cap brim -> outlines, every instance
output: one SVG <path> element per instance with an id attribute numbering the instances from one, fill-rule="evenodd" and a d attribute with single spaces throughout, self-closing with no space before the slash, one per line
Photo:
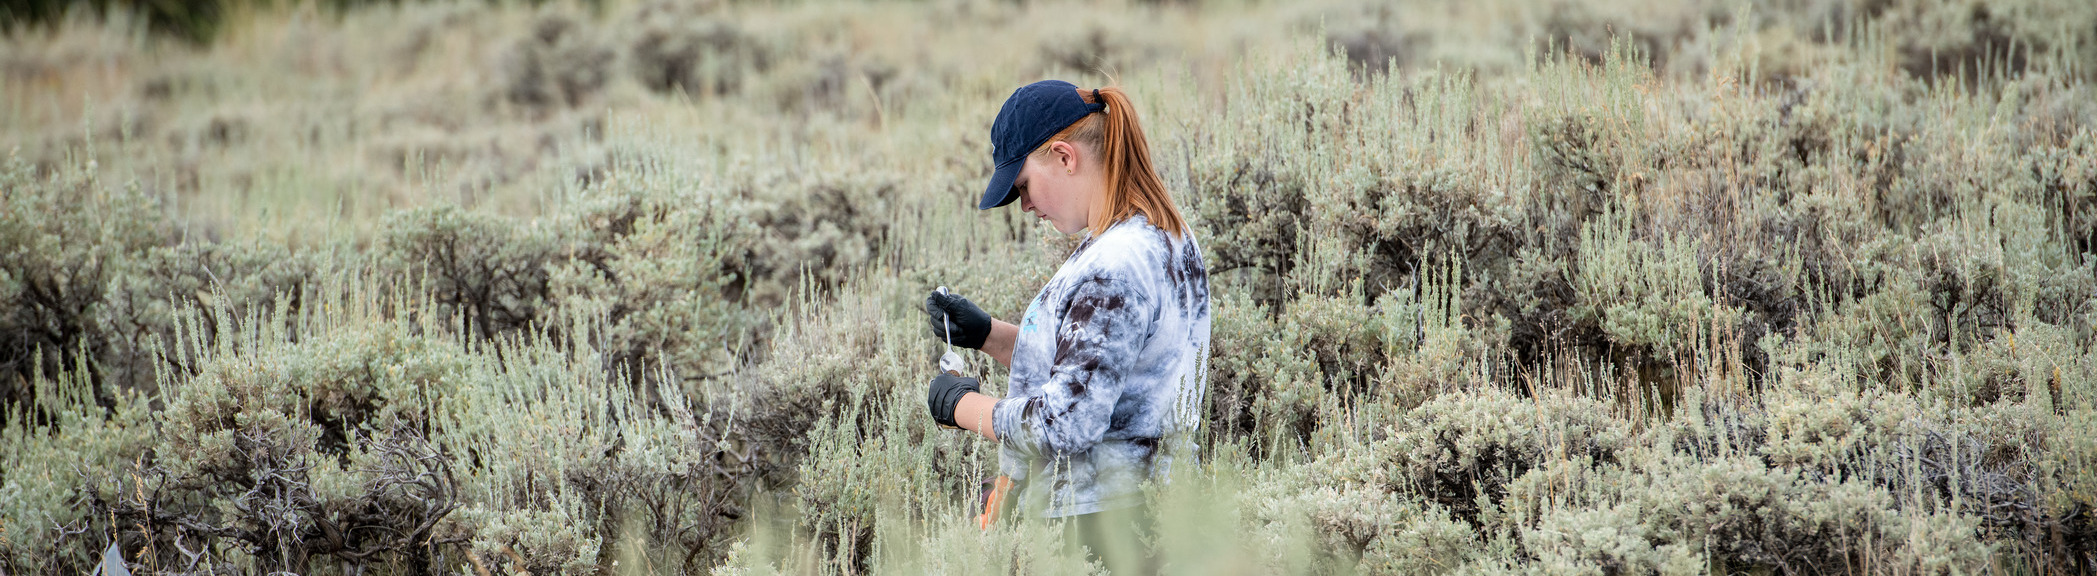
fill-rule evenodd
<path id="1" fill-rule="evenodd" d="M 979 203 L 979 210 L 986 210 L 1007 205 L 1016 199 L 1018 195 L 1012 185 L 1024 166 L 1024 155 L 1021 158 L 997 167 Z"/>

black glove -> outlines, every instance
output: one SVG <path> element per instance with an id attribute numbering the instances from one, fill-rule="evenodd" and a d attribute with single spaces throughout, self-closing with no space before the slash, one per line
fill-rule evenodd
<path id="1" fill-rule="evenodd" d="M 959 428 L 955 420 L 954 412 L 959 402 L 966 394 L 979 391 L 979 381 L 971 378 L 942 373 L 931 380 L 927 398 L 928 408 L 933 419 L 940 425 Z"/>
<path id="2" fill-rule="evenodd" d="M 934 292 L 927 298 L 925 307 L 933 337 L 946 342 L 951 329 L 951 345 L 980 350 L 991 331 L 992 321 L 990 316 L 964 297 L 950 293 L 944 294 Z"/>

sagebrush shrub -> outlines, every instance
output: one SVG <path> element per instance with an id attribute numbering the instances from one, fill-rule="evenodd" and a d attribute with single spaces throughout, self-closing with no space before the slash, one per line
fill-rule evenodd
<path id="1" fill-rule="evenodd" d="M 450 307 L 467 323 L 467 330 L 487 340 L 525 328 L 542 319 L 549 295 L 549 265 L 559 257 L 557 239 L 551 231 L 540 227 L 517 227 L 499 217 L 448 206 L 405 211 L 388 218 L 383 263 L 400 278 L 422 278 L 433 299 Z"/>
<path id="2" fill-rule="evenodd" d="M 742 88 L 746 75 L 764 72 L 769 63 L 764 47 L 743 31 L 735 21 L 708 13 L 712 3 L 651 2 L 633 14 L 628 25 L 638 29 L 624 37 L 630 38 L 628 62 L 636 80 L 649 89 L 663 92 L 676 91 L 699 95 L 732 93 Z"/>
<path id="3" fill-rule="evenodd" d="M 133 184 L 108 181 L 93 171 L 93 158 L 48 171 L 11 154 L 0 174 L 0 253 L 0 373 L 0 405 L 37 406 L 29 379 L 36 373 L 55 375 L 84 364 L 91 373 L 104 371 L 102 365 L 85 360 L 98 356 L 112 357 L 135 352 L 124 335 L 104 330 L 111 286 L 133 273 L 146 251 L 165 241 L 167 221 L 152 198 Z M 113 392 L 100 376 L 86 376 L 100 402 L 111 402 Z M 115 382 L 135 384 L 131 373 L 118 373 Z"/>
<path id="4" fill-rule="evenodd" d="M 568 16 L 549 14 L 536 21 L 527 35 L 515 41 L 503 56 L 501 64 L 502 86 L 500 97 L 512 103 L 532 108 L 569 107 L 581 105 L 605 85 L 616 53 L 595 36 L 600 33 Z"/>

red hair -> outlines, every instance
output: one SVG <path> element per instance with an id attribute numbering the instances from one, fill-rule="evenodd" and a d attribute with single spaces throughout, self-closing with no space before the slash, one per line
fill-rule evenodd
<path id="1" fill-rule="evenodd" d="M 1078 89 L 1081 99 L 1095 103 L 1094 96 L 1106 104 L 1105 110 L 1088 115 L 1057 133 L 1032 153 L 1043 154 L 1054 142 L 1069 141 L 1084 145 L 1102 158 L 1107 189 L 1100 201 L 1093 206 L 1088 227 L 1094 235 L 1139 213 L 1145 215 L 1149 222 L 1177 238 L 1185 228 L 1185 220 L 1175 205 L 1153 165 L 1148 144 L 1133 105 L 1125 92 L 1118 87 L 1110 86 L 1094 90 Z"/>

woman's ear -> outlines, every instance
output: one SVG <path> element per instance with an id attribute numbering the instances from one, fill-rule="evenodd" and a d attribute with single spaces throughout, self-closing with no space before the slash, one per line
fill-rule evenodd
<path id="1" fill-rule="evenodd" d="M 1063 168 L 1067 175 L 1073 174 L 1078 167 L 1079 160 L 1076 147 L 1068 141 L 1059 141 L 1051 144 L 1050 148 L 1056 155 L 1059 167 Z"/>

